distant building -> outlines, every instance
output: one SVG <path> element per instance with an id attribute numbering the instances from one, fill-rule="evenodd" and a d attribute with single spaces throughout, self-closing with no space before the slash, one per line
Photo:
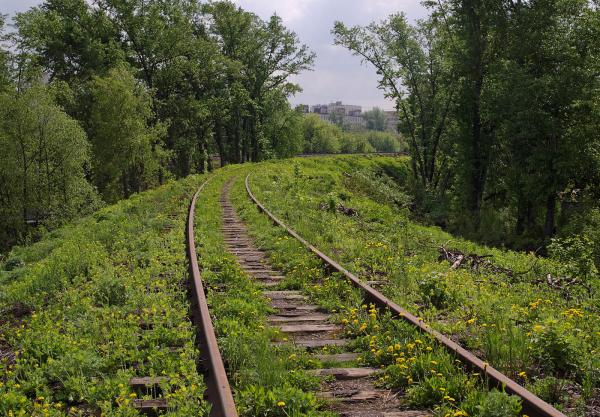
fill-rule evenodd
<path id="1" fill-rule="evenodd" d="M 386 131 L 388 131 L 394 133 L 398 133 L 398 127 L 400 122 L 397 111 L 385 111 L 386 119 Z"/>
<path id="2" fill-rule="evenodd" d="M 352 128 L 366 128 L 367 122 L 362 113 L 362 107 L 358 105 L 343 104 L 340 100 L 327 104 L 319 104 L 310 106 L 304 105 L 300 105 L 296 106 L 296 110 L 302 113 L 310 113 L 319 115 L 320 119 L 326 121 L 333 123 L 337 122 L 341 120 L 345 126 Z M 384 111 L 386 119 L 386 131 L 394 133 L 398 133 L 398 126 L 400 122 L 398 115 L 396 111 Z"/>
<path id="3" fill-rule="evenodd" d="M 311 113 L 319 114 L 321 119 L 327 121 L 332 122 L 341 116 L 343 123 L 352 127 L 358 126 L 362 127 L 366 127 L 366 122 L 362 116 L 362 107 L 358 105 L 353 105 L 343 104 L 340 100 L 334 103 L 313 105 L 311 108 Z"/>

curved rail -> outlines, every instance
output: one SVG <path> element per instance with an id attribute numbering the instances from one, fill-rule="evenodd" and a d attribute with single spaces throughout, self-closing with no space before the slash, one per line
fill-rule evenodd
<path id="1" fill-rule="evenodd" d="M 477 357 L 473 354 L 439 332 L 433 329 L 418 318 L 370 286 L 360 281 L 358 277 L 344 268 L 339 264 L 312 245 L 271 213 L 252 193 L 249 184 L 249 173 L 245 180 L 247 193 L 260 210 L 268 216 L 273 222 L 299 241 L 310 251 L 318 257 L 332 270 L 340 273 L 365 294 L 366 299 L 381 308 L 390 310 L 394 315 L 402 318 L 422 331 L 432 336 L 449 351 L 457 356 L 465 364 L 485 376 L 494 386 L 504 387 L 507 392 L 518 396 L 522 399 L 523 409 L 530 417 L 566 417 L 565 415 L 529 391 L 519 384 Z"/>
<path id="2" fill-rule="evenodd" d="M 189 268 L 191 277 L 192 317 L 199 331 L 197 335 L 204 367 L 206 371 L 206 382 L 207 386 L 206 399 L 212 404 L 210 417 L 238 417 L 238 415 L 219 349 L 211 320 L 198 265 L 194 234 L 194 221 L 196 202 L 199 194 L 209 180 L 206 180 L 199 188 L 194 195 L 191 202 L 188 215 L 186 234 L 187 250 L 189 261 Z"/>

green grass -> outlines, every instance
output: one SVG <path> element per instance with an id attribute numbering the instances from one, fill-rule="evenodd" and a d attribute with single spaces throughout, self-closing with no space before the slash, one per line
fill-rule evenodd
<path id="1" fill-rule="evenodd" d="M 405 407 L 416 409 L 434 409 L 436 415 L 486 415 L 477 411 L 492 396 L 500 396 L 508 404 L 514 402 L 514 398 L 502 393 L 488 391 L 481 376 L 466 369 L 432 339 L 418 332 L 415 328 L 404 322 L 390 317 L 389 313 L 382 314 L 370 305 L 363 304 L 361 294 L 339 275 L 328 275 L 319 260 L 296 241 L 285 234 L 281 228 L 274 227 L 263 214 L 259 213 L 254 205 L 248 200 L 243 187 L 243 178 L 238 178 L 233 187 L 234 202 L 258 244 L 269 252 L 272 264 L 284 272 L 286 277 L 280 288 L 300 290 L 309 296 L 314 303 L 334 314 L 336 321 L 344 326 L 345 334 L 352 340 L 350 349 L 361 354 L 354 366 L 373 366 L 381 368 L 378 385 L 404 391 L 403 399 Z M 315 360 L 304 363 L 304 367 L 319 367 L 324 365 Z M 324 349 L 322 353 L 335 353 L 335 349 Z M 505 416 L 519 415 L 517 411 Z M 268 170 L 274 165 L 266 164 Z"/>
<path id="2" fill-rule="evenodd" d="M 567 295 L 536 281 L 565 271 L 560 264 L 533 255 L 488 248 L 413 221 L 408 210 L 411 199 L 404 187 L 409 173 L 406 159 L 352 156 L 329 158 L 303 158 L 229 167 L 216 171 L 200 196 L 195 220 L 198 255 L 219 342 L 241 416 L 331 416 L 315 396 L 320 381 L 304 371 L 326 365 L 289 346 L 276 348 L 270 342 L 285 338 L 265 324 L 271 310 L 257 287 L 226 251 L 220 232 L 220 195 L 224 183 L 233 177 L 232 201 L 259 246 L 267 250 L 273 265 L 287 275 L 279 289 L 299 289 L 332 314 L 353 340 L 351 347 L 361 358 L 349 364 L 381 367 L 378 384 L 402 391 L 406 407 L 434 409 L 436 415 L 504 416 L 518 415 L 519 401 L 501 392 L 487 390 L 480 375 L 470 373 L 441 347 L 406 324 L 363 304 L 360 294 L 340 276 L 326 274 L 320 262 L 259 212 L 246 195 L 242 179 L 250 172 L 253 191 L 272 211 L 307 239 L 366 280 L 385 280 L 384 294 L 462 344 L 570 415 L 585 415 L 585 404 L 598 397 L 600 378 L 598 296 L 590 296 L 583 287 L 574 286 Z M 107 416 L 137 416 L 131 405 L 135 393 L 127 385 L 130 376 L 169 376 L 169 381 L 160 388 L 170 401 L 169 416 L 206 415 L 209 406 L 202 398 L 203 380 L 196 370 L 197 359 L 184 284 L 187 278 L 183 230 L 190 197 L 204 177 L 192 177 L 134 197 L 53 232 L 32 246 L 15 248 L 0 266 L 0 351 L 0 415 L 66 416 L 102 413 Z M 463 268 L 452 270 L 447 262 L 438 262 L 438 246 L 489 256 L 492 264 L 521 273 L 511 276 L 484 270 L 476 272 Z M 599 283 L 589 282 L 597 295 Z"/>
<path id="3" fill-rule="evenodd" d="M 572 287 L 568 296 L 544 283 L 545 274 L 559 275 L 563 270 L 560 264 L 528 254 L 489 248 L 452 236 L 436 227 L 423 226 L 412 221 L 407 209 L 410 198 L 402 186 L 408 175 L 407 159 L 351 156 L 331 158 L 298 159 L 265 163 L 253 171 L 251 182 L 254 193 L 277 215 L 312 243 L 366 280 L 387 280 L 383 291 L 386 295 L 430 323 L 435 328 L 452 336 L 481 357 L 511 377 L 532 388 L 547 378 L 557 377 L 565 380 L 578 395 L 564 398 L 556 404 L 575 416 L 585 414 L 585 402 L 598 397 L 600 360 L 600 320 L 598 314 L 598 296 L 592 296 L 581 286 Z M 438 261 L 439 246 L 458 249 L 467 254 L 487 255 L 493 264 L 516 272 L 513 276 L 484 270 L 476 272 L 466 268 L 450 269 L 450 263 Z M 341 212 L 340 208 L 353 209 L 357 214 L 349 216 Z M 589 283 L 597 294 L 600 284 L 596 280 Z"/>
<path id="4" fill-rule="evenodd" d="M 185 288 L 187 273 L 183 232 L 189 200 L 202 177 L 191 177 L 135 196 L 52 233 L 36 245 L 15 248 L 0 269 L 11 269 L 0 272 L 0 307 L 2 311 L 0 345 L 3 355 L 0 365 L 0 416 L 75 416 L 79 415 L 134 416 L 139 414 L 132 407 L 132 400 L 148 394 L 134 392 L 127 383 L 132 376 L 166 376 L 170 379 L 159 387 L 170 403 L 168 416 L 205 415 L 209 406 L 203 399 L 204 383 L 196 368 L 198 353 L 194 345 L 194 330 L 188 318 L 188 304 Z"/>

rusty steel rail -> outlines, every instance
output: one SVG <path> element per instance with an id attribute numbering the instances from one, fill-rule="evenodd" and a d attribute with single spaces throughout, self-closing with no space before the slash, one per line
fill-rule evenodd
<path id="1" fill-rule="evenodd" d="M 522 399 L 523 411 L 531 417 L 566 417 L 565 415 L 529 391 L 519 384 L 477 357 L 441 333 L 433 329 L 420 319 L 386 297 L 381 293 L 370 286 L 360 281 L 358 277 L 346 269 L 312 245 L 275 216 L 255 197 L 250 188 L 249 181 L 250 173 L 245 178 L 246 191 L 257 207 L 271 219 L 273 223 L 281 227 L 290 235 L 299 241 L 310 251 L 323 261 L 330 269 L 340 273 L 365 294 L 366 300 L 375 304 L 380 308 L 389 310 L 394 315 L 403 319 L 416 327 L 421 331 L 433 337 L 449 351 L 456 356 L 467 366 L 485 376 L 491 384 L 497 387 L 503 387 L 507 392 L 518 396 Z"/>
<path id="2" fill-rule="evenodd" d="M 190 204 L 187 222 L 186 235 L 187 250 L 189 261 L 189 270 L 191 278 L 192 317 L 198 329 L 197 335 L 202 359 L 202 364 L 206 372 L 206 382 L 207 386 L 206 397 L 211 406 L 210 417 L 238 417 L 238 415 L 217 342 L 208 307 L 198 265 L 194 234 L 194 222 L 196 202 L 199 194 L 209 180 L 206 180 L 195 193 Z"/>

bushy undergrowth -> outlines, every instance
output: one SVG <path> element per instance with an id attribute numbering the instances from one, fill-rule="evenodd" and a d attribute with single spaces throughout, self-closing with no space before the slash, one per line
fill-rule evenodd
<path id="1" fill-rule="evenodd" d="M 57 230 L 35 245 L 14 248 L 0 271 L 0 416 L 135 416 L 139 414 L 131 405 L 136 398 L 149 398 L 151 393 L 136 392 L 128 384 L 132 376 L 168 376 L 158 389 L 169 399 L 169 416 L 205 415 L 209 407 L 203 398 L 204 382 L 196 370 L 198 354 L 194 344 L 194 330 L 188 318 L 188 302 L 185 290 L 187 274 L 183 231 L 190 197 L 201 178 L 193 177 L 133 197 L 104 209 L 72 225 Z"/>
<path id="2" fill-rule="evenodd" d="M 427 227 L 413 222 L 397 199 L 380 197 L 407 193 L 402 187 L 402 172 L 407 170 L 407 159 L 374 157 L 338 157 L 276 162 L 270 162 L 252 173 L 253 190 L 266 205 L 310 241 L 365 279 L 384 281 L 383 293 L 432 324 L 436 328 L 459 339 L 466 347 L 480 353 L 481 357 L 524 385 L 552 376 L 569 381 L 572 395 L 563 399 L 562 407 L 573 415 L 585 415 L 586 404 L 598 397 L 600 360 L 600 319 L 598 315 L 598 293 L 600 286 L 591 258 L 593 249 L 585 259 L 570 257 L 579 242 L 556 242 L 556 260 L 539 258 L 534 255 L 489 248 L 455 237 L 435 227 Z M 440 247 L 456 249 L 463 253 L 485 256 L 493 267 L 472 269 L 469 263 L 453 269 L 450 263 L 438 260 Z M 578 281 L 565 287 L 548 285 L 548 274 L 555 278 L 568 274 Z M 325 209 L 331 200 L 343 203 L 345 211 Z"/>

